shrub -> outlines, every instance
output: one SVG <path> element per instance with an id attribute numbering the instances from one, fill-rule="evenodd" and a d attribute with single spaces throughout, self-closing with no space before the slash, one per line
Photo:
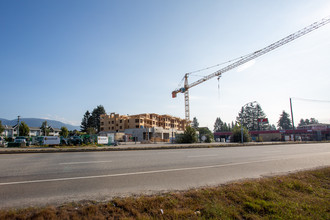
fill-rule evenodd
<path id="1" fill-rule="evenodd" d="M 187 126 L 183 134 L 177 135 L 176 138 L 176 143 L 195 143 L 197 142 L 197 138 L 196 131 L 195 129 L 189 126 Z"/>
<path id="2" fill-rule="evenodd" d="M 241 142 L 241 126 L 237 125 L 233 128 L 231 139 L 231 142 Z M 249 142 L 251 141 L 251 137 L 247 129 L 248 128 L 243 127 L 243 142 Z"/>

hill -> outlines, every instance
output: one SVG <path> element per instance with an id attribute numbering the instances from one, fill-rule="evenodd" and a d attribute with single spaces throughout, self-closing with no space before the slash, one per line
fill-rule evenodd
<path id="1" fill-rule="evenodd" d="M 81 127 L 68 124 L 66 124 L 62 122 L 54 120 L 49 120 L 37 118 L 21 118 L 20 121 L 24 121 L 29 127 L 41 127 L 41 126 L 44 121 L 47 121 L 47 124 L 54 128 L 59 128 L 59 129 L 64 126 L 68 128 L 68 130 L 80 130 L 80 128 Z M 13 126 L 17 124 L 17 119 L 11 120 L 4 119 L 0 118 L 0 121 L 2 121 L 2 125 L 4 125 Z"/>

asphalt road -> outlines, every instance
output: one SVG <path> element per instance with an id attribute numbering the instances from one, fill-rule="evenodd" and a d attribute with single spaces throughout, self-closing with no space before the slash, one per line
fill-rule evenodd
<path id="1" fill-rule="evenodd" d="M 0 155 L 0 208 L 38 206 L 43 206 L 49 204 L 58 205 L 64 202 L 87 200 L 107 200 L 117 196 L 124 196 L 138 194 L 148 194 L 176 190 L 183 190 L 196 187 L 216 185 L 245 178 L 257 178 L 261 176 L 275 175 L 305 169 L 309 169 L 324 166 L 330 166 L 330 143 L 321 144 L 299 144 L 216 148 L 161 150 L 129 151 L 111 152 L 59 153 L 25 154 L 8 154 Z"/>

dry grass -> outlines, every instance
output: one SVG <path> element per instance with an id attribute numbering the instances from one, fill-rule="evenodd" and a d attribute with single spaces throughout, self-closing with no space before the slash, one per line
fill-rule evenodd
<path id="1" fill-rule="evenodd" d="M 34 208 L 17 210 L 4 210 L 0 211 L 0 219 L 330 219 L 330 167 L 311 171 L 306 171 L 284 176 L 273 177 L 234 183 L 212 188 L 206 188 L 175 193 L 171 193 L 155 196 L 143 196 L 136 198 L 131 197 L 114 199 L 106 203 L 89 202 L 81 203 L 72 203 L 57 207 Z"/>

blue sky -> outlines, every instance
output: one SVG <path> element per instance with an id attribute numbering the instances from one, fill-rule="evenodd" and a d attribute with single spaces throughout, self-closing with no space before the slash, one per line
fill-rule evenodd
<path id="1" fill-rule="evenodd" d="M 131 114 L 149 113 L 168 114 L 184 118 L 184 97 L 180 93 L 176 99 L 171 99 L 171 91 L 176 89 L 184 74 L 189 72 L 220 63 L 253 52 L 305 27 L 312 23 L 330 15 L 330 2 L 326 0 L 255 1 L 187 0 L 94 1 L 88 0 L 54 1 L 32 0 L 28 1 L 0 0 L 0 53 L 1 99 L 0 118 L 14 119 L 18 116 L 54 119 L 79 126 L 85 110 L 91 110 L 98 105 L 103 105 L 108 113 Z M 248 102 L 258 101 L 272 124 L 276 124 L 283 109 L 289 113 L 289 97 L 322 100 L 330 100 L 330 67 L 329 63 L 330 51 L 330 24 L 255 60 L 252 66 L 239 68 L 225 73 L 218 83 L 216 78 L 190 89 L 190 117 L 197 117 L 201 126 L 207 126 L 212 129 L 216 117 L 221 117 L 223 121 L 229 122 L 234 121 L 241 107 Z M 330 102 L 308 102 L 294 99 L 293 105 L 296 124 L 302 118 L 314 117 L 325 123 L 330 123 Z M 207 75 L 218 69 L 197 73 L 202 76 Z M 199 76 L 190 76 L 189 82 L 197 81 Z"/>

